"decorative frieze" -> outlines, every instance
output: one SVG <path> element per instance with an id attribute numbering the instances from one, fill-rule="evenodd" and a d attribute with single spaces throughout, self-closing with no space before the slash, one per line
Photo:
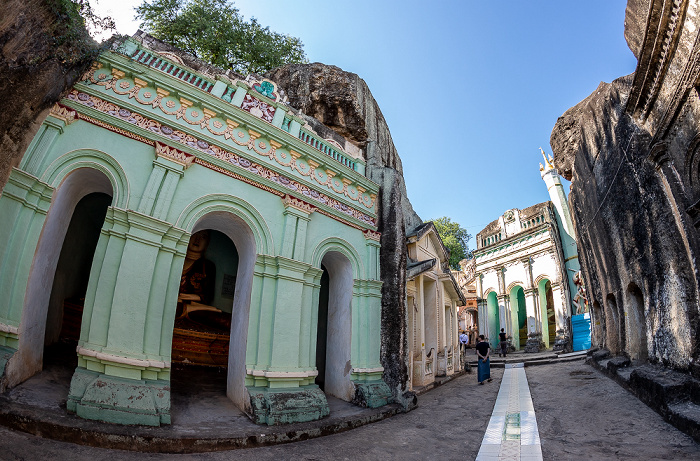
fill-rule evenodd
<path id="1" fill-rule="evenodd" d="M 362 212 L 296 181 L 291 179 L 239 155 L 225 150 L 201 140 L 181 131 L 175 130 L 154 120 L 148 119 L 93 96 L 74 90 L 67 96 L 71 100 L 113 116 L 167 138 L 183 144 L 243 169 L 250 173 L 275 182 L 291 190 L 361 221 L 369 226 L 376 227 L 376 219 Z M 281 151 L 276 151 L 273 156 L 278 159 L 290 159 L 288 166 L 299 171 L 302 175 L 312 177 L 318 184 L 327 185 L 331 182 L 324 173 L 300 159 L 296 161 L 291 155 Z M 155 142 L 142 137 L 78 113 L 78 117 L 132 138 L 141 140 L 153 146 Z M 275 148 L 271 142 L 269 146 L 261 141 L 254 144 L 253 149 L 260 154 L 263 145 L 271 151 Z M 210 168 L 212 164 L 197 158 L 194 162 Z M 221 168 L 212 168 L 217 171 L 224 172 Z M 377 198 L 370 199 L 373 206 Z M 344 187 L 343 181 L 335 179 Z M 339 192 L 336 188 L 329 186 L 332 190 Z M 246 133 L 247 137 L 251 138 L 250 133 Z M 243 144 L 236 140 L 237 144 Z"/>
<path id="2" fill-rule="evenodd" d="M 206 118 L 205 110 L 188 107 L 183 112 L 182 108 L 191 102 L 181 99 L 177 101 L 170 96 L 161 99 L 159 107 L 167 114 L 172 115 L 178 114 L 182 111 L 182 117 L 187 123 L 200 125 L 201 129 L 206 129 L 215 136 L 220 136 L 271 160 L 284 167 L 297 172 L 308 179 L 373 211 L 376 205 L 376 194 L 361 192 L 353 181 L 345 182 L 336 173 L 329 169 L 322 171 L 316 167 L 320 165 L 312 160 L 293 156 L 291 152 L 281 149 L 280 142 L 259 140 L 260 134 L 228 123 L 224 126 L 224 121 L 216 117 Z M 170 127 L 92 95 L 74 89 L 68 96 L 70 100 L 123 120 L 147 130 L 215 156 L 220 152 L 227 152 L 219 147 L 186 133 Z M 136 99 L 143 104 L 151 105 L 156 94 L 150 93 L 151 98 Z M 147 97 L 143 91 L 148 89 L 142 89 L 142 96 Z M 172 110 L 167 107 L 172 102 Z"/>
<path id="3" fill-rule="evenodd" d="M 375 208 L 376 194 L 359 191 L 361 186 L 353 181 L 345 183 L 337 177 L 338 171 L 331 174 L 316 173 L 318 170 L 311 166 L 312 160 L 291 161 L 289 152 L 264 143 L 265 147 L 261 148 L 251 137 L 250 133 L 237 126 L 230 128 L 221 117 L 207 117 L 206 112 L 215 113 L 211 110 L 194 106 L 192 102 L 183 98 L 177 99 L 171 96 L 161 96 L 158 91 L 150 88 L 140 88 L 130 79 L 123 78 L 123 72 L 119 71 L 122 77 L 110 79 L 105 70 L 99 69 L 94 71 L 89 81 L 94 84 L 121 95 L 129 94 L 130 100 L 133 96 L 139 103 L 161 111 L 166 114 L 175 116 L 192 125 L 198 125 L 215 136 L 220 136 L 270 159 L 283 166 L 289 167 L 322 186 L 327 187 L 337 193 L 345 196 L 369 209 Z M 74 90 L 68 98 L 73 99 L 78 98 L 78 102 L 92 107 L 86 97 L 100 110 L 99 98 Z M 131 114 L 127 109 L 117 107 L 120 116 L 125 118 L 131 115 L 137 120 L 145 118 L 135 113 Z M 323 152 L 346 166 L 350 167 L 341 154 L 337 159 L 335 155 Z M 119 88 L 123 82 L 125 88 Z"/>

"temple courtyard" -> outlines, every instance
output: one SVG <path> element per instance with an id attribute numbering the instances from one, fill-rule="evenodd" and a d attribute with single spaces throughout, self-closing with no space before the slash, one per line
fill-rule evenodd
<path id="1" fill-rule="evenodd" d="M 369 412 L 344 406 L 343 402 L 330 402 L 337 426 L 346 421 L 379 420 L 354 429 L 298 442 L 229 451 L 190 454 L 144 453 L 105 449 L 54 440 L 0 427 L 0 459 L 7 460 L 61 459 L 83 460 L 180 459 L 184 460 L 223 459 L 263 460 L 382 459 L 521 459 L 525 460 L 608 459 L 700 459 L 700 445 L 667 423 L 656 413 L 619 385 L 580 359 L 540 360 L 546 364 L 523 367 L 514 354 L 503 368 L 492 367 L 493 382 L 478 386 L 475 372 L 462 375 L 421 395 L 417 409 L 405 414 Z M 207 385 L 202 384 L 201 391 L 206 397 L 197 405 L 177 411 L 177 394 L 191 391 L 192 385 L 177 391 L 177 380 L 173 384 L 173 424 L 167 430 L 184 438 L 208 432 L 212 437 L 222 437 L 221 428 L 234 432 L 250 432 L 251 428 L 259 428 L 258 440 L 264 440 L 264 435 L 279 437 L 280 427 L 250 426 L 248 418 L 227 416 L 225 399 L 216 401 L 216 377 L 212 374 Z M 63 381 L 60 366 L 13 390 L 11 397 L 19 401 Z M 158 428 L 151 429 L 115 426 L 116 439 L 131 434 L 159 438 Z M 284 427 L 290 437 L 306 432 L 313 435 L 315 429 L 306 423 Z M 36 414 L 48 415 L 56 401 L 45 391 L 44 408 L 35 408 Z M 44 420 L 43 431 L 61 431 L 61 421 Z M 89 439 L 90 426 L 83 426 L 83 437 Z M 33 418 L 31 409 L 23 415 L 28 420 Z M 133 440 L 136 445 L 141 439 L 137 436 Z M 330 431 L 327 417 L 325 430 Z"/>

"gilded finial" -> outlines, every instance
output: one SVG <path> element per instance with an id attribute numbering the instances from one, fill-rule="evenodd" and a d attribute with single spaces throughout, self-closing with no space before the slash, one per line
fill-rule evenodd
<path id="1" fill-rule="evenodd" d="M 540 171 L 544 171 L 545 167 L 549 170 L 555 169 L 554 168 L 552 164 L 553 159 L 545 154 L 544 150 L 540 147 L 540 150 L 542 155 L 544 159 L 544 167 L 541 162 L 540 165 Z"/>

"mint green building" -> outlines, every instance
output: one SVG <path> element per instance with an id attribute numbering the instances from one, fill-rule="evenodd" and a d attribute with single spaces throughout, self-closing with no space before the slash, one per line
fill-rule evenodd
<path id="1" fill-rule="evenodd" d="M 79 306 L 76 327 L 78 365 L 71 382 L 67 409 L 84 418 L 127 424 L 170 424 L 170 384 L 174 329 L 190 236 L 204 229 L 212 234 L 207 256 L 217 267 L 212 299 L 207 304 L 230 316 L 226 393 L 231 400 L 257 423 L 272 424 L 313 420 L 329 414 L 326 394 L 372 407 L 386 404 L 390 395 L 380 362 L 380 318 L 379 235 L 376 231 L 379 186 L 366 178 L 361 151 L 346 143 L 321 138 L 305 123 L 303 115 L 289 106 L 274 81 L 241 77 L 182 59 L 182 54 L 155 50 L 153 38 L 138 34 L 113 51 L 105 52 L 72 91 L 51 111 L 0 196 L 0 389 L 16 386 L 42 369 L 44 347 L 68 335 L 67 311 L 70 298 Z"/>

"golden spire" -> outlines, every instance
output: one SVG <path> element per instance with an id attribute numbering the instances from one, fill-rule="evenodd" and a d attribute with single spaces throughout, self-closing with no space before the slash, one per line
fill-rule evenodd
<path id="1" fill-rule="evenodd" d="M 552 164 L 553 158 L 547 156 L 542 148 L 540 146 L 540 150 L 543 157 L 545 163 L 544 166 L 540 162 L 540 171 L 545 171 L 545 165 L 548 171 L 554 169 L 553 165 Z"/>

